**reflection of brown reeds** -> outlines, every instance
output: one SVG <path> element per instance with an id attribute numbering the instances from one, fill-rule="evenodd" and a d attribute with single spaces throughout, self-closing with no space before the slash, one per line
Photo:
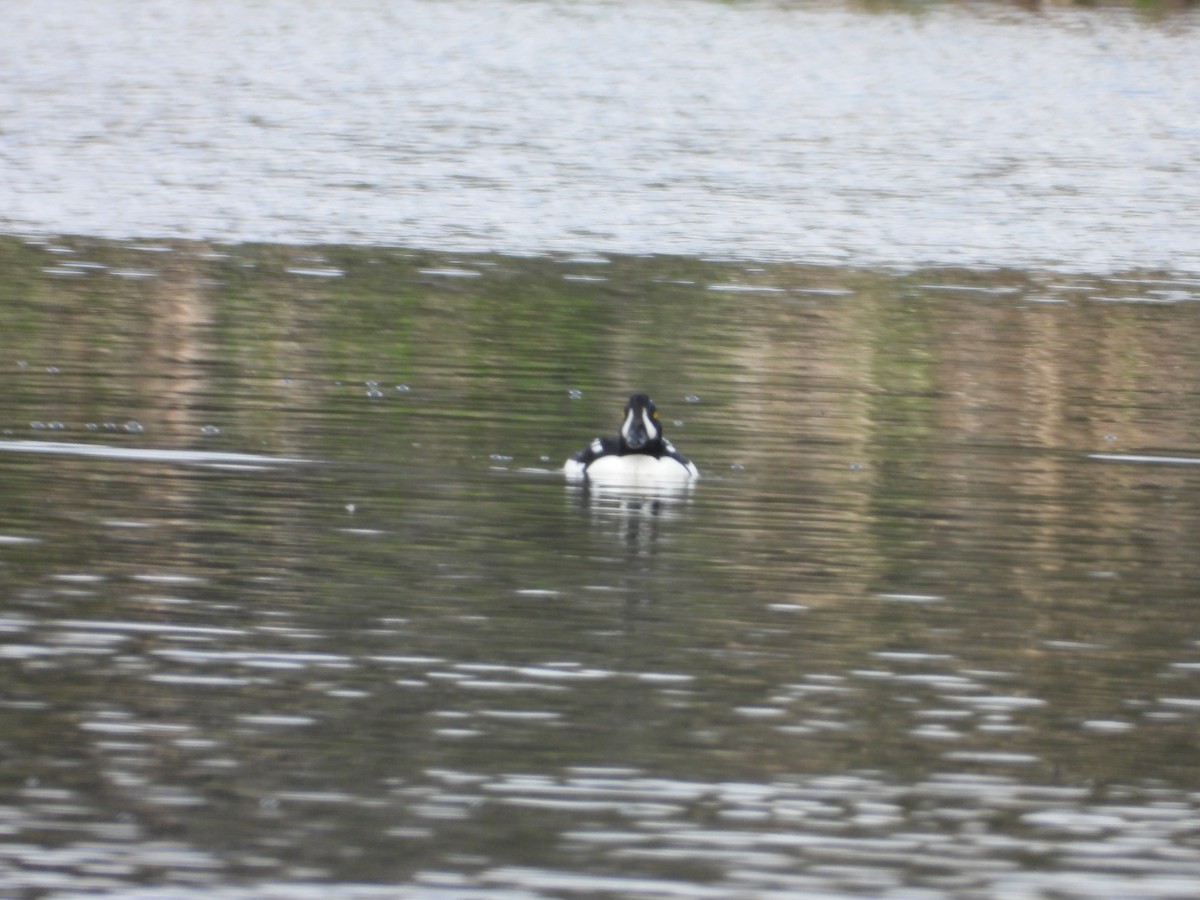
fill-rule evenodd
<path id="1" fill-rule="evenodd" d="M 30 284 L 33 312 L 4 330 L 22 340 L 31 371 L 5 398 L 7 422 L 51 417 L 71 425 L 138 422 L 153 446 L 237 449 L 305 457 L 434 458 L 466 465 L 541 442 L 533 459 L 562 456 L 611 420 L 623 394 L 641 388 L 656 394 L 672 436 L 714 483 L 727 478 L 758 500 L 729 509 L 733 546 L 774 548 L 759 582 L 789 571 L 815 592 L 831 572 L 850 573 L 864 586 L 916 575 L 923 567 L 903 556 L 934 541 L 959 542 L 1021 503 L 1031 507 L 1023 557 L 1015 570 L 1039 574 L 1038 559 L 1058 559 L 1080 502 L 1099 528 L 1102 491 L 1079 493 L 1096 481 L 1124 491 L 1145 475 L 1134 468 L 1084 466 L 1081 455 L 1099 450 L 1198 447 L 1194 305 L 1153 302 L 1189 292 L 1167 278 L 1140 275 L 1107 281 L 998 272 L 944 271 L 897 276 L 817 267 L 720 264 L 683 259 L 535 260 L 341 248 L 232 247 L 171 242 L 158 250 L 88 241 L 53 255 L 9 239 L 12 284 Z M 386 397 L 414 378 L 421 386 L 402 402 L 368 403 L 363 382 L 377 379 Z M 100 267 L 71 278 L 39 272 L 64 259 L 92 260 Z M 51 390 L 31 373 L 47 363 L 67 372 Z M 1135 529 L 1138 510 L 1124 505 L 1110 532 Z M 849 542 L 858 549 L 849 557 L 822 552 Z M 584 388 L 583 402 L 567 400 L 567 388 Z M 221 430 L 216 441 L 201 436 L 207 425 Z"/>

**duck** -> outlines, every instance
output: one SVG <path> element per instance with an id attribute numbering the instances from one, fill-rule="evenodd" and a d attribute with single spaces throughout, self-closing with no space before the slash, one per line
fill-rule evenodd
<path id="1" fill-rule="evenodd" d="M 622 423 L 617 437 L 599 437 L 565 462 L 563 469 L 569 480 L 602 484 L 628 485 L 632 484 L 679 485 L 689 484 L 699 478 L 698 468 L 663 436 L 663 428 L 655 403 L 646 393 L 631 394 L 623 410 Z"/>

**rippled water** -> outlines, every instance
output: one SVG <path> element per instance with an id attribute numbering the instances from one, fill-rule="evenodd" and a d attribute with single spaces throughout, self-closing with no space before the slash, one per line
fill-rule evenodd
<path id="1" fill-rule="evenodd" d="M 0 39 L 0 162 L 3 230 L 92 235 L 376 244 L 470 251 L 670 253 L 863 265 L 982 264 L 1107 273 L 1145 266 L 1200 273 L 1200 92 L 1196 92 L 1197 11 L 1155 18 L 1124 9 L 1050 9 L 1034 12 L 988 3 L 876 10 L 819 4 L 474 0 L 328 3 L 147 0 L 108 2 L 9 2 Z"/>
<path id="2" fill-rule="evenodd" d="M 7 896 L 460 898 L 887 896 L 1193 896 L 1200 881 L 1200 562 L 1200 281 L 1166 274 L 1112 278 L 938 269 L 899 276 L 836 268 L 708 263 L 679 258 L 454 256 L 386 250 L 0 240 L 0 686 L 0 882 Z M 595 434 L 614 430 L 625 393 L 650 390 L 674 442 L 699 464 L 704 478 L 685 496 L 591 495 L 565 483 L 556 467 Z"/>

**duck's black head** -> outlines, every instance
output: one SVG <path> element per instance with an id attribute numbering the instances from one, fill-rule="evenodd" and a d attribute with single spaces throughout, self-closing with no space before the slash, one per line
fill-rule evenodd
<path id="1" fill-rule="evenodd" d="M 620 430 L 620 439 L 622 450 L 630 452 L 651 452 L 661 447 L 663 431 L 654 402 L 645 393 L 633 393 L 624 409 L 624 418 Z"/>

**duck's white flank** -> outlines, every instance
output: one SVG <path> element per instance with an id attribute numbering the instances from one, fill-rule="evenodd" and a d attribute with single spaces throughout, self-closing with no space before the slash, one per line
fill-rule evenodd
<path id="1" fill-rule="evenodd" d="M 673 458 L 666 456 L 659 458 L 642 454 L 602 456 L 587 466 L 570 459 L 563 468 L 566 473 L 572 479 L 586 478 L 590 481 L 601 484 L 685 484 L 698 478 L 698 471 L 692 463 L 684 464 Z"/>

